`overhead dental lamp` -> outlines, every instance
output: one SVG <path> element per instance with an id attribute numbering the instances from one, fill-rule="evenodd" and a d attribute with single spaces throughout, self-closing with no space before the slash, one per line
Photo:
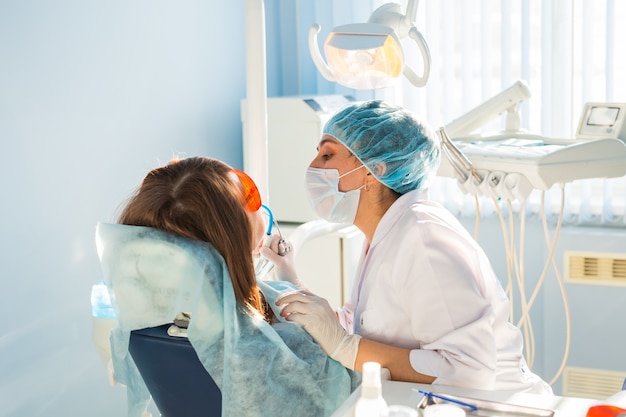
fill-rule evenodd
<path id="1" fill-rule="evenodd" d="M 409 0 L 406 14 L 402 13 L 400 5 L 395 3 L 389 3 L 381 6 L 373 12 L 367 23 L 358 23 L 339 26 L 333 29 L 324 43 L 324 50 L 328 64 L 324 61 L 317 40 L 317 36 L 321 28 L 319 24 L 312 25 L 309 34 L 309 47 L 312 58 L 317 68 L 326 79 L 354 89 L 378 89 L 391 86 L 402 73 L 415 87 L 423 87 L 427 82 L 430 71 L 430 53 L 425 40 L 414 24 L 419 0 Z M 417 44 L 423 58 L 423 70 L 421 76 L 405 64 L 405 55 L 399 40 L 409 37 Z"/>

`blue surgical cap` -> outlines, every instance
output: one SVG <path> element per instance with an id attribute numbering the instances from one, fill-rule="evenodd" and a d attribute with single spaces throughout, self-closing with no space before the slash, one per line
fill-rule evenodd
<path id="1" fill-rule="evenodd" d="M 384 185 L 401 194 L 417 189 L 427 187 L 437 171 L 440 160 L 440 142 L 427 125 L 420 122 L 407 110 L 380 100 L 374 100 L 350 105 L 333 115 L 324 126 L 323 133 L 334 137 L 346 146 L 367 168 Z"/>

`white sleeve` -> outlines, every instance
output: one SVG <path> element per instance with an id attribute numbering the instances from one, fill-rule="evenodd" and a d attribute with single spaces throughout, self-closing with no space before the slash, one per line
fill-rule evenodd
<path id="1" fill-rule="evenodd" d="M 410 352 L 410 360 L 412 368 L 420 373 L 437 377 L 433 384 L 471 387 L 472 388 L 490 390 L 494 389 L 496 380 L 496 355 L 492 332 L 489 332 L 483 322 L 479 320 L 463 328 L 454 330 L 441 338 Z"/>
<path id="2" fill-rule="evenodd" d="M 405 299 L 404 304 L 411 319 L 411 330 L 415 338 L 420 341 L 420 349 L 412 350 L 410 354 L 411 365 L 417 372 L 436 377 L 435 384 L 466 386 L 479 389 L 494 389 L 497 369 L 497 350 L 494 329 L 495 314 L 491 303 L 484 295 L 483 278 L 479 260 L 482 254 L 477 248 L 454 233 L 440 228 L 432 229 L 426 228 L 427 232 L 418 237 L 418 252 L 408 264 L 408 274 L 404 276 Z"/>

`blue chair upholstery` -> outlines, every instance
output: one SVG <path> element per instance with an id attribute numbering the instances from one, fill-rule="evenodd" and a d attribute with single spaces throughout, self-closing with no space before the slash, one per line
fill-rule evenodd
<path id="1" fill-rule="evenodd" d="M 220 390 L 202 364 L 188 339 L 183 337 L 174 337 L 167 334 L 169 323 L 161 326 L 132 331 L 130 336 L 129 351 L 162 417 L 204 417 L 221 416 L 222 399 Z"/>

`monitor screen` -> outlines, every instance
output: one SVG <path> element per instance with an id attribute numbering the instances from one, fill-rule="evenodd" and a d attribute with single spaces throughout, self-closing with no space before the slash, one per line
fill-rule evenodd
<path id="1" fill-rule="evenodd" d="M 593 126 L 613 126 L 616 122 L 619 114 L 620 108 L 618 107 L 591 107 L 590 112 L 587 124 Z"/>

